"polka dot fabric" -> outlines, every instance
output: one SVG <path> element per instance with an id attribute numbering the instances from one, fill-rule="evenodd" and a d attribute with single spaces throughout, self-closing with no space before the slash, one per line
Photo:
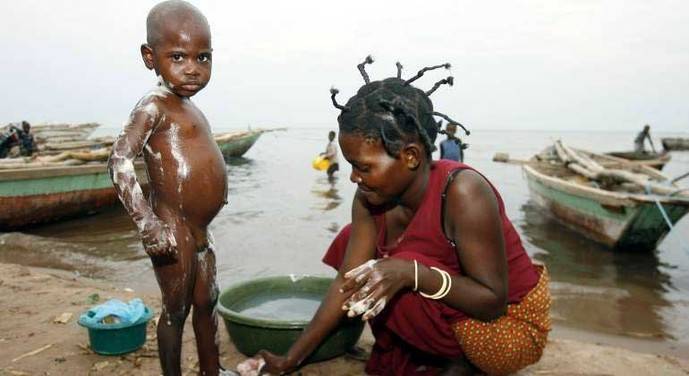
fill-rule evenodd
<path id="1" fill-rule="evenodd" d="M 508 305 L 507 314 L 491 322 L 484 322 L 473 319 L 462 320 L 453 325 L 455 335 L 468 359 L 477 367 L 489 375 L 508 375 L 536 362 L 540 359 L 547 341 L 548 334 L 551 329 L 550 311 L 551 299 L 549 288 L 549 277 L 545 266 L 535 266 L 539 269 L 540 277 L 538 283 L 522 300 L 519 304 Z"/>

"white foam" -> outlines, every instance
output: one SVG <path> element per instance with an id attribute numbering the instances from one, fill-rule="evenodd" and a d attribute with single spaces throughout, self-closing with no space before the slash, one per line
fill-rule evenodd
<path id="1" fill-rule="evenodd" d="M 150 145 L 147 144 L 145 147 L 146 151 L 155 159 L 159 161 L 163 158 L 162 157 L 161 152 L 154 152 L 150 146 Z M 162 165 L 160 168 L 162 174 Z"/>
<path id="2" fill-rule="evenodd" d="M 176 160 L 178 168 L 178 178 L 182 180 L 182 181 L 188 179 L 189 167 L 185 159 L 183 154 L 180 149 L 181 149 L 180 129 L 179 125 L 173 122 L 170 126 L 170 143 L 172 156 Z M 181 192 L 181 181 L 177 192 Z"/>
<path id="3" fill-rule="evenodd" d="M 141 106 L 137 107 L 137 110 L 139 110 L 145 113 L 150 116 L 150 117 L 155 119 L 158 116 L 159 112 L 158 106 L 154 103 L 153 102 L 149 102 L 148 104 Z"/>
<path id="4" fill-rule="evenodd" d="M 289 274 L 289 277 L 292 283 L 295 283 L 309 276 L 307 275 L 303 275 Z"/>
<path id="5" fill-rule="evenodd" d="M 113 154 L 114 160 L 113 167 L 113 182 L 115 185 L 119 185 L 120 179 L 119 175 L 125 177 L 135 173 L 134 166 L 132 160 L 127 158 L 122 157 L 116 154 Z"/>
<path id="6" fill-rule="evenodd" d="M 171 85 L 164 80 L 160 75 L 158 78 L 156 86 L 147 92 L 141 100 L 152 96 L 156 96 L 161 98 L 165 98 L 171 94 L 173 94 L 171 90 Z"/>

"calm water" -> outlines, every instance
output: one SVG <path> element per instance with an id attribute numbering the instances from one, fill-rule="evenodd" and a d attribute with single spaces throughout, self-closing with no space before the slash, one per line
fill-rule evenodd
<path id="1" fill-rule="evenodd" d="M 322 299 L 322 295 L 315 295 L 311 297 L 301 295 L 297 296 L 283 295 L 285 296 L 265 295 L 243 303 L 244 308 L 239 313 L 249 317 L 260 319 L 278 320 L 287 321 L 307 321 L 311 319 L 315 313 Z"/>
<path id="2" fill-rule="evenodd" d="M 645 254 L 613 253 L 566 229 L 534 207 L 529 200 L 527 188 L 519 166 L 495 163 L 490 160 L 496 151 L 508 152 L 513 158 L 526 159 L 553 141 L 557 134 L 570 145 L 598 151 L 629 149 L 635 133 L 536 132 L 488 131 L 475 130 L 467 140 L 470 145 L 466 162 L 482 171 L 501 191 L 509 215 L 522 235 L 526 248 L 532 257 L 547 264 L 551 271 L 554 300 L 553 314 L 557 332 L 562 335 L 689 357 L 689 241 L 689 218 L 684 218 L 659 246 L 656 252 Z M 323 253 L 339 229 L 349 222 L 351 200 L 356 187 L 348 181 L 349 165 L 343 165 L 338 180 L 331 182 L 310 167 L 310 160 L 325 148 L 328 130 L 296 130 L 264 134 L 248 153 L 228 166 L 230 193 L 229 205 L 222 210 L 211 226 L 218 250 L 218 275 L 221 286 L 256 276 L 296 273 L 332 276 L 334 272 L 320 262 Z M 38 228 L 23 234 L 0 235 L 0 259 L 42 266 L 58 267 L 112 280 L 124 287 L 151 290 L 157 289 L 149 264 L 130 221 L 119 209 L 106 213 Z M 676 176 L 689 170 L 689 153 L 674 153 L 664 172 Z"/>

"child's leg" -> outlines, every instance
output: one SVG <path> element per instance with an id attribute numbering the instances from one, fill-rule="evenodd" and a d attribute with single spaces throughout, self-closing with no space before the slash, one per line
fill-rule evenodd
<path id="1" fill-rule="evenodd" d="M 162 294 L 162 310 L 157 328 L 158 350 L 162 371 L 165 376 L 174 376 L 181 375 L 181 348 L 184 323 L 191 307 L 193 284 L 195 275 L 196 259 L 196 249 L 189 231 L 182 226 L 173 227 L 178 249 L 177 259 L 158 258 L 152 259 L 156 276 Z"/>
<path id="2" fill-rule="evenodd" d="M 214 376 L 218 375 L 219 370 L 218 327 L 216 308 L 218 297 L 218 287 L 216 283 L 216 263 L 214 250 L 212 244 L 204 250 L 197 253 L 196 274 L 196 278 L 193 290 L 193 303 L 194 307 L 192 319 L 196 338 L 201 375 Z"/>
<path id="3" fill-rule="evenodd" d="M 332 163 L 327 170 L 327 173 L 328 177 L 333 177 L 334 173 L 337 171 L 339 171 L 339 167 L 338 163 Z"/>

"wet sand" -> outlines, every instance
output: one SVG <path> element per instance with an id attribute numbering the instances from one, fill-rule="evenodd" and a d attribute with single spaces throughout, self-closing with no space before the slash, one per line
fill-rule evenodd
<path id="1" fill-rule="evenodd" d="M 98 294 L 101 300 L 116 298 L 124 300 L 140 297 L 156 311 L 160 311 L 159 297 L 155 294 L 129 291 L 102 280 L 95 280 L 62 271 L 0 263 L 0 335 L 0 375 L 160 375 L 153 319 L 149 324 L 147 341 L 141 350 L 122 356 L 103 356 L 93 353 L 88 347 L 87 331 L 76 324 L 79 315 L 89 307 L 89 295 Z M 543 357 L 540 362 L 520 372 L 519 375 L 689 375 L 689 362 L 669 356 L 646 354 L 614 347 L 559 338 L 557 331 L 551 337 Z M 364 362 L 345 356 L 306 366 L 299 371 L 302 375 L 363 375 Z M 183 368 L 185 375 L 194 375 L 198 373 L 191 320 L 188 320 L 184 331 Z M 245 358 L 232 345 L 223 324 L 221 324 L 221 362 L 229 369 Z M 367 330 L 358 345 L 369 351 L 373 339 Z M 55 323 L 54 319 L 64 313 L 72 313 L 72 318 L 65 324 Z"/>
<path id="2" fill-rule="evenodd" d="M 156 312 L 160 312 L 160 298 L 155 294 L 143 293 L 113 286 L 105 281 L 79 277 L 63 271 L 0 263 L 0 304 L 3 308 L 0 312 L 0 349 L 0 376 L 15 375 L 160 375 L 154 320 L 150 320 L 147 330 L 147 341 L 139 351 L 122 356 L 104 356 L 93 353 L 88 346 L 88 331 L 77 324 L 78 316 L 90 307 L 89 297 L 98 293 L 101 302 L 111 298 L 127 301 L 138 296 Z M 362 374 L 364 365 L 361 361 L 341 357 L 329 361 L 304 367 L 302 373 L 314 375 L 349 375 Z M 186 376 L 198 374 L 196 348 L 190 316 L 185 327 L 183 341 L 183 371 Z M 227 368 L 232 368 L 245 358 L 231 343 L 224 325 L 221 320 L 221 363 Z M 64 313 L 72 313 L 72 318 L 65 324 L 55 323 L 54 319 Z M 361 345 L 373 343 L 370 337 L 364 337 Z M 25 355 L 42 349 L 34 355 Z"/>

